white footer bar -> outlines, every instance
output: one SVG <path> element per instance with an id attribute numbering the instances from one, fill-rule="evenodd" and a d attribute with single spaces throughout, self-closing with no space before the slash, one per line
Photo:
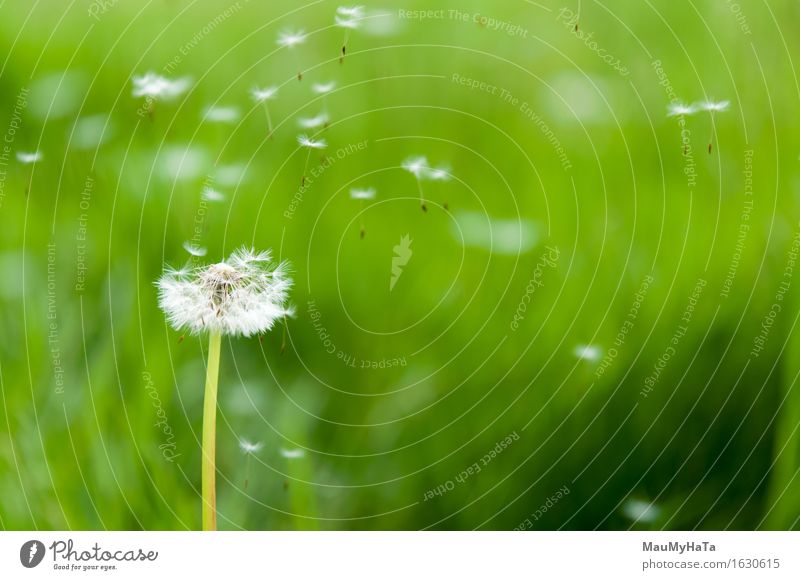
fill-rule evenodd
<path id="1" fill-rule="evenodd" d="M 259 572 L 259 578 L 391 579 L 468 578 L 739 578 L 800 579 L 800 534 L 788 532 L 446 532 L 105 532 L 4 532 L 0 534 L 0 578 L 159 578 L 192 572 L 207 580 L 216 577 L 232 580 L 234 573 Z"/>

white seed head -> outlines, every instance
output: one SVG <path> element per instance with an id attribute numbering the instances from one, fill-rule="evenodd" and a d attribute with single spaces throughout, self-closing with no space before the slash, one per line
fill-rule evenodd
<path id="1" fill-rule="evenodd" d="M 301 128 L 310 129 L 317 128 L 325 125 L 329 120 L 328 114 L 323 112 L 314 117 L 306 118 L 298 118 L 298 124 Z"/>
<path id="2" fill-rule="evenodd" d="M 251 442 L 244 439 L 239 439 L 239 445 L 240 449 L 246 454 L 253 454 L 259 451 L 263 448 L 263 443 L 259 442 Z"/>
<path id="3" fill-rule="evenodd" d="M 327 143 L 324 139 L 314 140 L 310 138 L 304 134 L 300 134 L 297 138 L 298 143 L 302 146 L 311 149 L 323 149 L 327 147 Z"/>
<path id="4" fill-rule="evenodd" d="M 693 114 L 698 110 L 692 105 L 687 105 L 680 102 L 669 104 L 668 111 L 668 116 L 685 116 Z"/>
<path id="5" fill-rule="evenodd" d="M 376 193 L 376 189 L 369 187 L 371 188 L 354 188 L 350 190 L 350 197 L 354 199 L 366 200 L 375 198 Z"/>
<path id="6" fill-rule="evenodd" d="M 270 100 L 273 100 L 277 95 L 278 91 L 278 87 L 273 86 L 269 86 L 263 88 L 253 87 L 250 92 L 251 96 L 255 102 L 260 103 Z"/>
<path id="7" fill-rule="evenodd" d="M 41 152 L 37 151 L 32 152 L 17 152 L 16 157 L 19 162 L 25 164 L 30 164 L 35 163 L 42 160 L 43 156 Z"/>
<path id="8" fill-rule="evenodd" d="M 171 80 L 152 72 L 149 72 L 144 75 L 133 77 L 132 82 L 133 82 L 132 97 L 150 97 L 154 99 L 168 99 L 176 97 L 184 92 L 189 88 L 190 82 L 188 78 L 180 78 L 175 80 Z"/>
<path id="9" fill-rule="evenodd" d="M 206 331 L 213 331 L 228 335 L 238 335 L 249 336 L 270 330 L 279 319 L 293 314 L 293 310 L 287 304 L 288 294 L 293 281 L 287 276 L 287 263 L 273 264 L 269 251 L 256 253 L 252 250 L 242 248 L 232 253 L 228 260 L 215 264 L 193 268 L 186 267 L 180 270 L 168 269 L 156 283 L 159 291 L 159 305 L 166 314 L 170 324 L 177 330 L 186 330 L 194 334 Z"/>
<path id="10" fill-rule="evenodd" d="M 285 31 L 279 34 L 277 41 L 277 45 L 284 47 L 291 48 L 297 45 L 304 43 L 307 37 L 303 30 L 299 30 L 295 32 Z"/>
<path id="11" fill-rule="evenodd" d="M 702 110 L 712 112 L 720 112 L 724 111 L 728 109 L 730 105 L 730 101 L 719 101 L 717 102 L 709 100 L 703 102 L 698 105 Z"/>
<path id="12" fill-rule="evenodd" d="M 327 83 L 316 83 L 312 84 L 312 91 L 316 94 L 323 95 L 328 93 L 332 91 L 336 88 L 336 81 L 331 81 Z"/>
<path id="13" fill-rule="evenodd" d="M 451 178 L 450 169 L 447 167 L 440 167 L 436 168 L 431 168 L 427 173 L 426 177 L 431 180 L 438 181 L 449 181 Z"/>

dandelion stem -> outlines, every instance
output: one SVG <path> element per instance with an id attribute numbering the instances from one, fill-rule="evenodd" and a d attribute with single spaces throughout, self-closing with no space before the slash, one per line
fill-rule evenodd
<path id="1" fill-rule="evenodd" d="M 311 152 L 311 148 L 309 148 L 303 171 L 301 178 L 301 186 L 305 185 L 306 178 L 306 174 L 308 169 L 308 165 L 310 160 Z"/>
<path id="2" fill-rule="evenodd" d="M 216 475 L 215 458 L 216 417 L 217 409 L 217 392 L 221 343 L 221 334 L 217 331 L 210 331 L 204 402 L 202 445 L 202 530 L 207 531 L 216 531 L 216 490 L 215 479 Z"/>
<path id="3" fill-rule="evenodd" d="M 263 103 L 267 121 L 268 125 L 268 137 L 272 139 L 272 135 L 273 131 L 271 118 L 268 106 L 265 100 L 264 103 Z"/>
<path id="4" fill-rule="evenodd" d="M 420 200 L 421 208 L 424 212 L 427 212 L 427 207 L 422 187 L 421 182 L 419 178 L 416 179 L 417 182 Z"/>

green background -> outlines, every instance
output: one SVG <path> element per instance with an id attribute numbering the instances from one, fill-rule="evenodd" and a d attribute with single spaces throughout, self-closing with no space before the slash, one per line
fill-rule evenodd
<path id="1" fill-rule="evenodd" d="M 195 234 L 214 262 L 241 245 L 269 249 L 292 263 L 296 317 L 287 324 L 287 351 L 281 355 L 282 328 L 263 337 L 223 341 L 218 442 L 220 529 L 458 529 L 797 528 L 800 513 L 798 286 L 791 267 L 798 226 L 798 47 L 796 2 L 583 2 L 578 32 L 558 11 L 578 3 L 490 2 L 369 4 L 374 23 L 351 33 L 345 63 L 338 63 L 343 30 L 334 27 L 332 2 L 158 2 L 50 2 L 0 3 L 0 135 L 12 137 L 0 201 L 0 409 L 0 526 L 6 529 L 196 529 L 200 523 L 200 438 L 205 341 L 167 328 L 153 285 L 165 264 L 179 266 L 189 258 L 181 245 Z M 318 155 L 310 156 L 309 183 L 290 218 L 285 214 L 297 192 L 306 156 L 296 145 L 297 118 L 325 110 L 332 118 L 322 135 L 334 162 L 320 172 Z M 131 97 L 131 77 L 149 71 L 193 79 L 189 92 L 140 116 L 143 100 Z M 683 145 L 678 118 L 666 116 L 670 98 L 652 63 L 657 59 L 680 100 L 730 99 L 729 111 L 686 117 L 688 148 Z M 399 166 L 411 154 L 450 167 L 451 181 L 423 183 L 430 211 L 420 212 L 415 180 Z M 677 330 L 698 280 L 706 282 L 687 327 L 647 398 L 641 392 Z M 647 276 L 653 280 L 610 367 L 598 373 Z M 247 91 L 270 83 L 281 87 L 269 110 L 277 128 L 268 140 L 265 116 Z M 413 255 L 389 292 L 393 248 L 407 234 Z M 242 116 L 234 125 L 203 121 L 208 106 L 237 106 Z M 280 30 L 305 28 L 308 41 L 290 53 L 274 43 Z M 540 280 L 516 330 L 511 325 L 532 277 Z M 376 187 L 377 199 L 362 206 L 346 193 L 354 187 Z M 173 435 L 175 459 L 166 459 L 158 409 Z M 444 18 L 404 18 L 398 10 L 442 9 Z M 483 466 L 480 459 L 514 432 L 519 438 Z M 639 522 L 625 513 L 634 501 L 654 503 Z M 13 154 L 38 149 L 45 157 L 34 165 L 20 164 Z M 223 202 L 203 204 L 200 193 L 209 185 L 225 194 Z M 335 79 L 338 89 L 322 100 L 309 87 Z M 558 261 L 535 272 L 547 246 L 559 248 Z M 601 360 L 576 358 L 577 345 L 596 345 Z M 239 438 L 263 443 L 263 449 L 248 457 L 237 446 Z M 360 369 L 361 362 L 399 359 L 404 365 Z M 521 27 L 512 36 L 475 15 Z M 460 85 L 452 75 L 487 83 L 488 91 Z M 601 54 L 620 60 L 628 75 L 605 63 Z M 553 143 L 562 146 L 570 166 L 565 168 Z M 766 336 L 762 352 L 752 354 L 758 336 Z M 311 300 L 319 313 L 317 328 L 308 309 Z M 304 448 L 298 459 L 280 452 Z M 482 470 L 460 478 L 477 461 Z"/>

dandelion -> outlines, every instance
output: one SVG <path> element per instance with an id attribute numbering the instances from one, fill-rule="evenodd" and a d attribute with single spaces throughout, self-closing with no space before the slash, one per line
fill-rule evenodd
<path id="1" fill-rule="evenodd" d="M 577 358 L 593 362 L 598 361 L 601 355 L 601 350 L 597 346 L 591 345 L 577 345 L 573 351 L 573 353 Z"/>
<path id="2" fill-rule="evenodd" d="M 450 170 L 444 167 L 432 168 L 429 164 L 427 158 L 423 156 L 415 156 L 406 159 L 402 164 L 402 168 L 414 175 L 417 183 L 421 206 L 422 211 L 427 212 L 427 206 L 421 183 L 423 180 L 442 181 L 448 181 L 451 177 Z M 448 205 L 446 201 L 443 206 L 448 210 Z"/>
<path id="3" fill-rule="evenodd" d="M 157 282 L 159 306 L 166 314 L 168 322 L 177 330 L 184 330 L 194 334 L 209 333 L 209 344 L 204 401 L 202 447 L 202 514 L 203 530 L 215 530 L 216 524 L 215 446 L 218 377 L 222 335 L 249 336 L 269 331 L 279 319 L 284 319 L 293 312 L 287 303 L 292 281 L 288 276 L 286 263 L 274 265 L 269 251 L 257 253 L 242 247 L 232 253 L 227 260 L 216 264 L 178 270 L 168 269 Z"/>
<path id="4" fill-rule="evenodd" d="M 306 178 L 306 174 L 312 151 L 316 149 L 322 150 L 327 147 L 327 142 L 323 139 L 314 140 L 303 133 L 296 138 L 301 147 L 304 147 L 308 149 L 308 153 L 306 159 L 301 179 L 301 187 L 305 185 Z"/>
<path id="5" fill-rule="evenodd" d="M 268 137 L 272 138 L 273 129 L 270 112 L 269 113 L 268 101 L 275 99 L 278 92 L 278 88 L 274 86 L 269 86 L 264 88 L 252 87 L 250 94 L 254 101 L 263 105 L 268 125 Z"/>
<path id="6" fill-rule="evenodd" d="M 712 149 L 715 131 L 715 113 L 725 111 L 729 108 L 730 102 L 726 100 L 717 102 L 708 100 L 699 104 L 698 106 L 701 110 L 709 112 L 711 120 L 711 135 L 709 140 L 708 149 L 709 155 L 712 151 Z"/>
<path id="7" fill-rule="evenodd" d="M 328 114 L 323 112 L 319 114 L 314 117 L 304 118 L 298 118 L 298 125 L 302 128 L 309 129 L 313 129 L 324 126 L 328 126 L 329 118 Z"/>
<path id="8" fill-rule="evenodd" d="M 298 81 L 302 81 L 303 75 L 297 56 L 293 49 L 297 46 L 304 43 L 306 41 L 307 37 L 303 30 L 299 30 L 294 32 L 285 31 L 279 34 L 277 41 L 279 46 L 287 48 L 294 56 L 295 62 L 298 71 L 297 75 Z"/>
<path id="9" fill-rule="evenodd" d="M 364 202 L 375 198 L 376 190 L 370 187 L 371 188 L 354 188 L 350 190 L 350 197 L 353 199 L 359 200 L 360 206 L 359 218 L 360 222 L 360 237 L 362 240 L 365 236 L 365 229 L 363 217 L 364 206 Z"/>
<path id="10" fill-rule="evenodd" d="M 339 7 L 336 12 L 335 19 L 335 25 L 344 29 L 344 35 L 339 62 L 342 64 L 346 53 L 351 31 L 357 29 L 361 24 L 361 20 L 364 16 L 364 6 L 354 6 L 352 7 Z"/>

